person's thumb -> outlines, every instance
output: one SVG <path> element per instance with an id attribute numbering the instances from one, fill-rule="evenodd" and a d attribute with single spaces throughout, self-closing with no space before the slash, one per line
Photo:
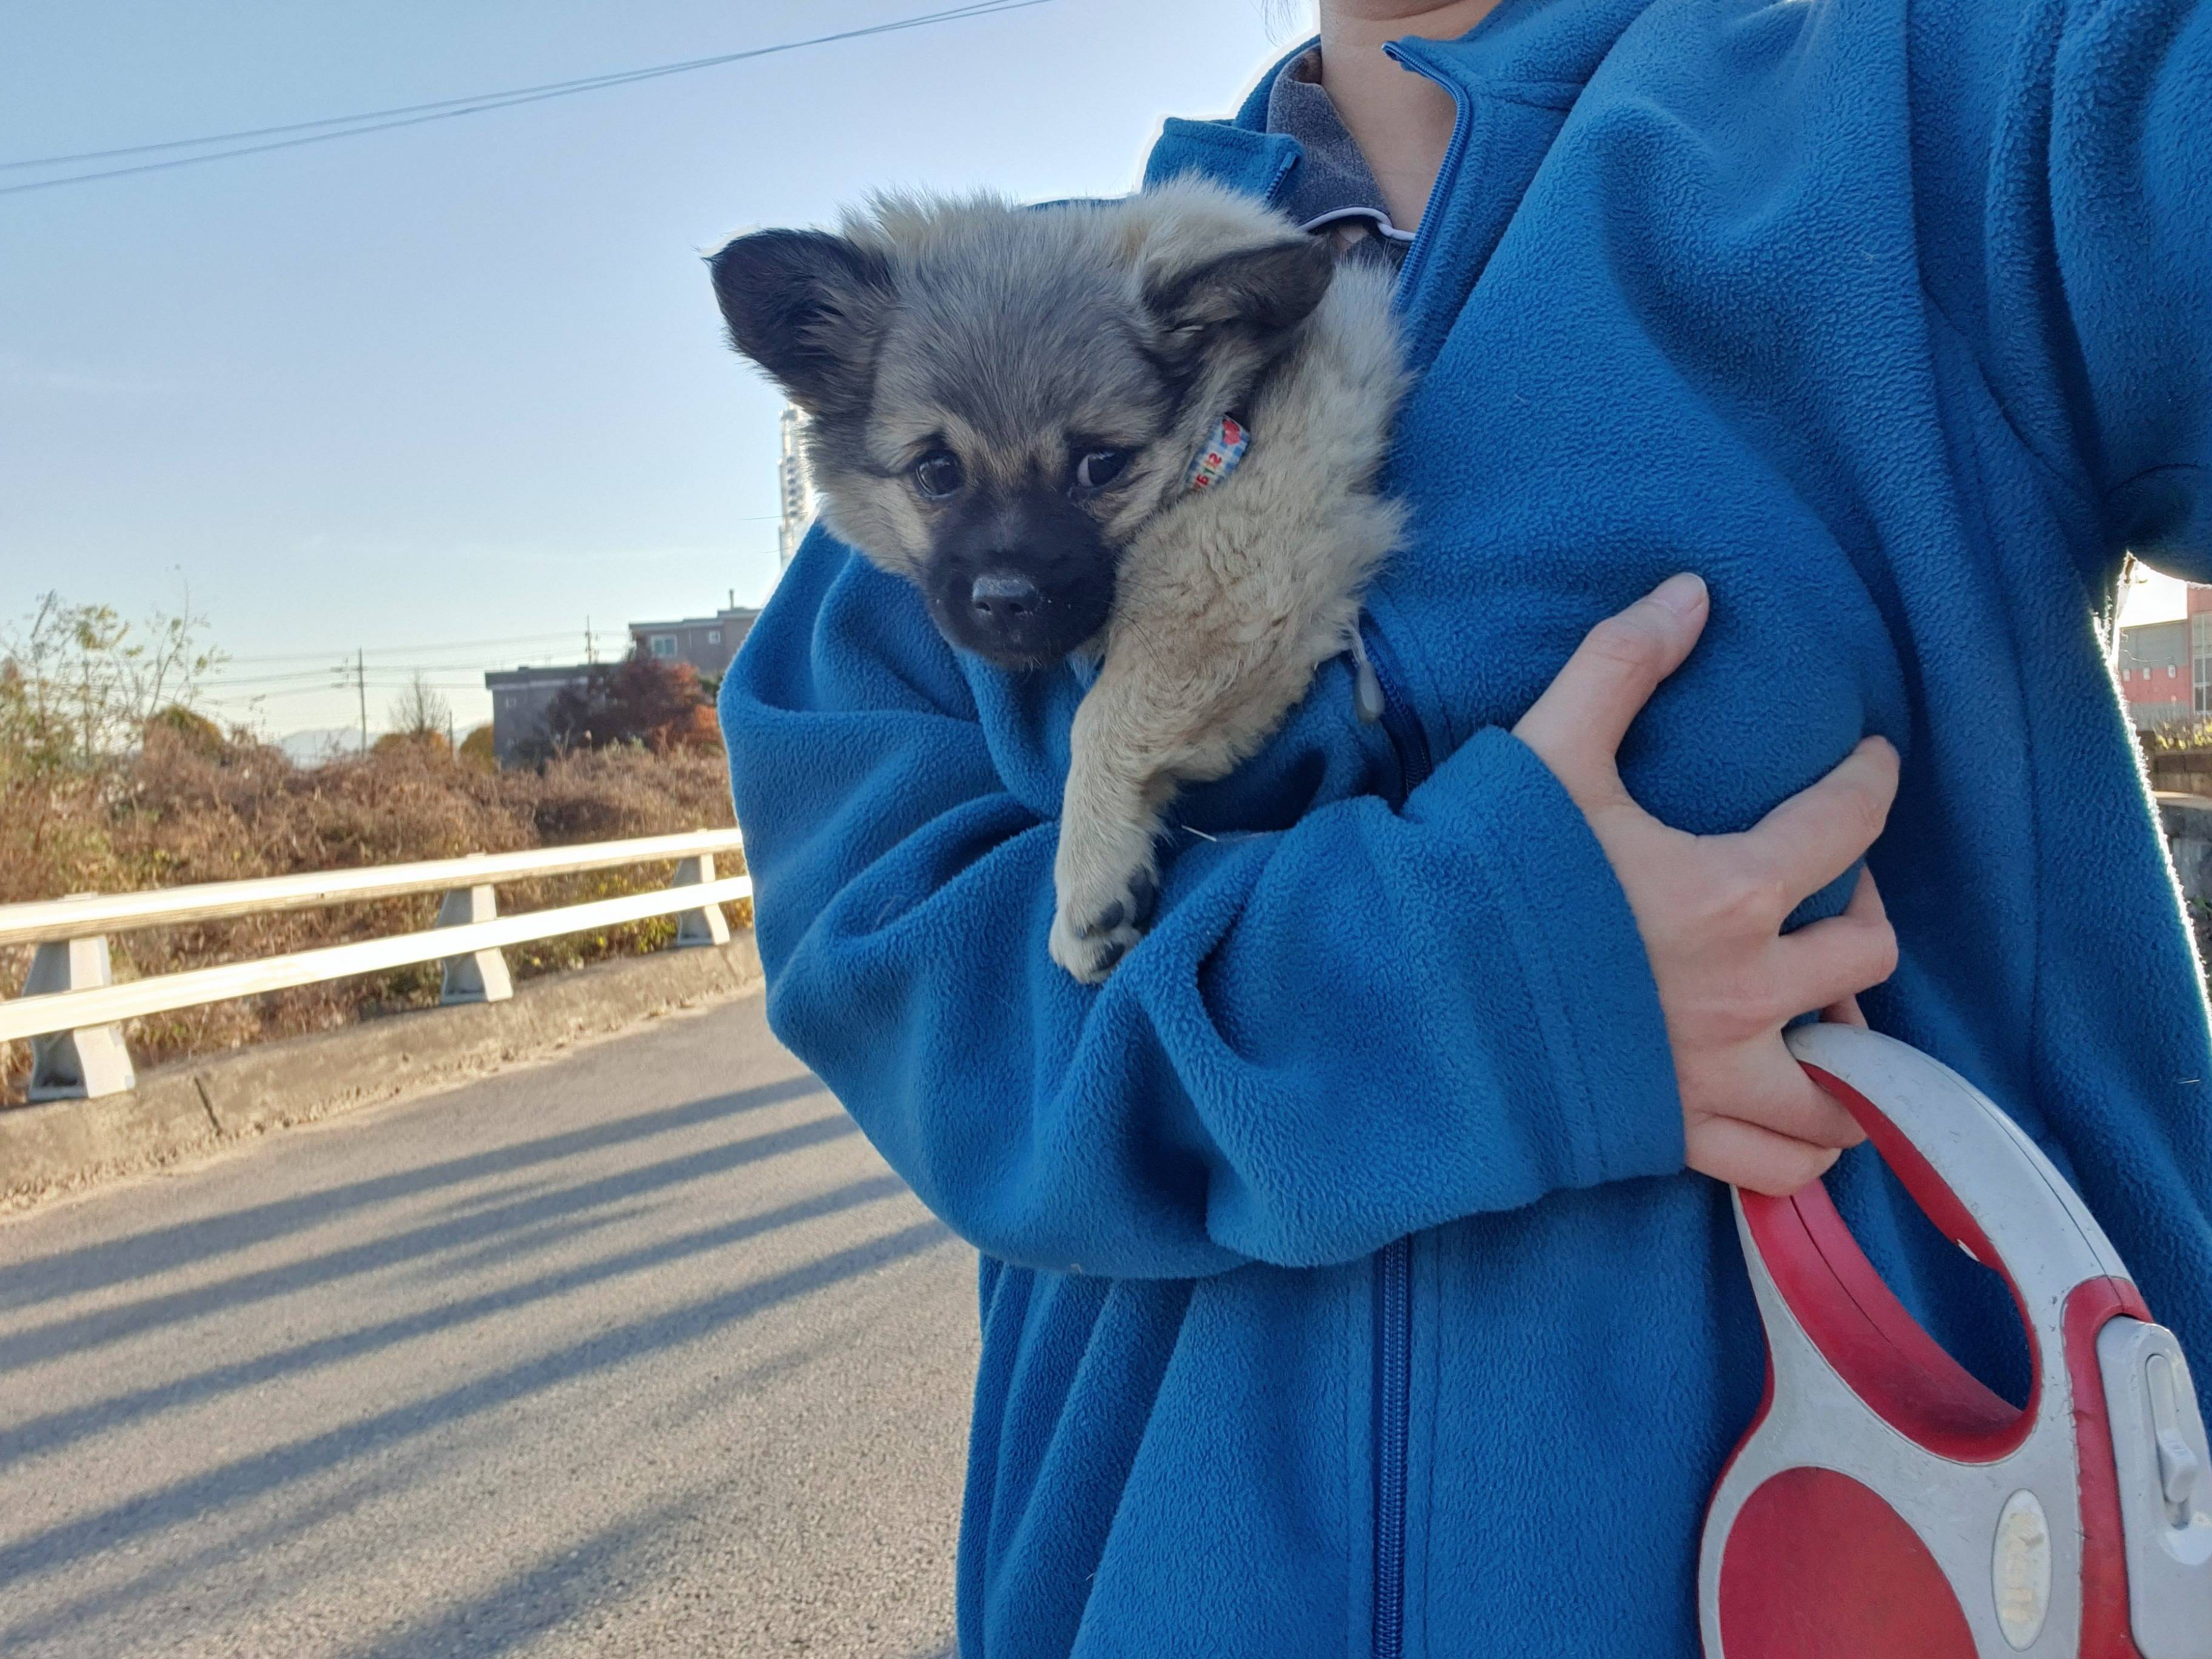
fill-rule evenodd
<path id="1" fill-rule="evenodd" d="M 1710 614 L 1705 583 L 1692 572 L 1671 577 L 1639 601 L 1595 626 L 1514 730 L 1559 778 L 1578 804 L 1587 805 L 1620 792 L 1614 756 L 1630 725 L 1660 684 L 1687 658 Z"/>

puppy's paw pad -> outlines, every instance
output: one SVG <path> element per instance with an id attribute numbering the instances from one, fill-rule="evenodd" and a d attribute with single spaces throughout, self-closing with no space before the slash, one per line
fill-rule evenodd
<path id="1" fill-rule="evenodd" d="M 1158 884 L 1149 869 L 1140 869 L 1122 877 L 1083 884 L 1079 890 L 1062 893 L 1052 928 L 1051 953 L 1054 960 L 1083 983 L 1102 982 L 1144 934 L 1156 908 Z"/>
<path id="2" fill-rule="evenodd" d="M 1101 983 L 1144 935 L 1143 921 L 1149 919 L 1150 902 L 1139 905 L 1134 894 L 1127 894 L 1083 917 L 1064 907 L 1054 919 L 1049 947 L 1053 959 L 1083 983 Z"/>
<path id="3" fill-rule="evenodd" d="M 1127 901 L 1129 907 L 1129 924 L 1140 930 L 1149 927 L 1156 908 L 1158 890 L 1157 880 L 1149 869 L 1139 869 L 1131 877 Z"/>
<path id="4" fill-rule="evenodd" d="M 1070 950 L 1054 950 L 1054 959 L 1079 982 L 1096 985 L 1105 981 L 1139 937 L 1123 931 L 1078 943 Z"/>
<path id="5" fill-rule="evenodd" d="M 1116 900 L 1107 905 L 1106 909 L 1091 921 L 1077 922 L 1073 928 L 1076 939 L 1088 942 L 1121 928 L 1129 919 L 1124 900 Z"/>
<path id="6" fill-rule="evenodd" d="M 1127 928 L 1140 932 L 1149 926 L 1157 903 L 1158 884 L 1151 872 L 1140 870 L 1128 878 L 1122 890 L 1086 918 L 1080 915 L 1079 907 L 1073 903 L 1062 905 L 1062 918 L 1069 920 L 1075 936 L 1087 940 Z"/>
<path id="7" fill-rule="evenodd" d="M 1091 922 L 1079 928 L 1064 915 L 1055 920 L 1049 948 L 1054 960 L 1079 981 L 1091 985 L 1103 982 L 1142 936 L 1141 931 L 1125 923 L 1110 928 Z"/>

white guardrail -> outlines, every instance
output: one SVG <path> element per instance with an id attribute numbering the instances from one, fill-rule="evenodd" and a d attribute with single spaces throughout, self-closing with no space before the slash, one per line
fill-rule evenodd
<path id="1" fill-rule="evenodd" d="M 135 1074 L 119 1025 L 125 1019 L 432 961 L 443 962 L 442 1003 L 502 1001 L 514 994 L 503 946 L 672 914 L 679 918 L 672 948 L 726 943 L 730 934 L 720 905 L 751 895 L 750 876 L 715 877 L 714 855 L 740 850 L 739 832 L 731 829 L 124 894 L 91 894 L 0 907 L 0 945 L 33 944 L 33 960 L 21 997 L 0 1002 L 0 1042 L 29 1038 L 33 1050 L 31 1101 L 97 1097 L 134 1088 Z M 107 936 L 112 933 L 429 892 L 444 894 L 435 923 L 428 930 L 114 983 Z M 495 884 L 672 859 L 678 866 L 669 888 L 501 917 L 496 914 Z"/>

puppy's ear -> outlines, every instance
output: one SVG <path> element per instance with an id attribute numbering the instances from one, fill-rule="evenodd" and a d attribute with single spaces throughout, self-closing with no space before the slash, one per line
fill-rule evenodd
<path id="1" fill-rule="evenodd" d="M 1146 282 L 1146 306 L 1170 335 L 1200 338 L 1227 327 L 1261 337 L 1279 333 L 1304 320 L 1320 303 L 1334 276 L 1336 259 L 1324 239 L 1303 234 L 1224 254 L 1183 270 L 1155 273 Z"/>
<path id="2" fill-rule="evenodd" d="M 864 404 L 869 393 L 874 355 L 896 291 L 888 265 L 880 257 L 840 236 L 813 231 L 769 230 L 736 238 L 708 259 L 732 345 L 775 378 L 801 408 L 816 416 L 844 412 Z"/>

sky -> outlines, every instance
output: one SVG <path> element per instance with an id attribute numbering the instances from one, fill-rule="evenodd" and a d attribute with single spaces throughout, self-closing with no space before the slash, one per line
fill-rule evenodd
<path id="1" fill-rule="evenodd" d="M 2122 627 L 2179 619 L 2186 615 L 2186 584 L 2140 565 L 2131 567 L 2130 586 L 2123 595 L 2118 621 Z"/>
<path id="2" fill-rule="evenodd" d="M 355 723 L 358 702 L 333 666 L 364 652 L 372 732 L 413 670 L 426 669 L 464 729 L 489 716 L 483 669 L 583 658 L 587 620 L 603 655 L 623 650 L 625 623 L 761 601 L 775 579 L 776 394 L 726 350 L 699 254 L 739 228 L 821 222 L 877 187 L 994 188 L 1025 199 L 1127 191 L 1164 114 L 1222 114 L 1298 32 L 1297 9 L 1254 0 L 1047 0 L 1024 9 L 380 133 L 98 182 L 0 195 L 0 624 L 21 622 L 44 592 L 141 616 L 190 604 L 228 659 L 210 691 L 218 712 L 274 735 Z M 0 9 L 0 163 L 349 114 L 768 46 L 946 9 L 954 0 L 386 1 L 369 7 L 143 0 L 11 0 Z M 194 151 L 0 172 L 0 188 Z"/>

